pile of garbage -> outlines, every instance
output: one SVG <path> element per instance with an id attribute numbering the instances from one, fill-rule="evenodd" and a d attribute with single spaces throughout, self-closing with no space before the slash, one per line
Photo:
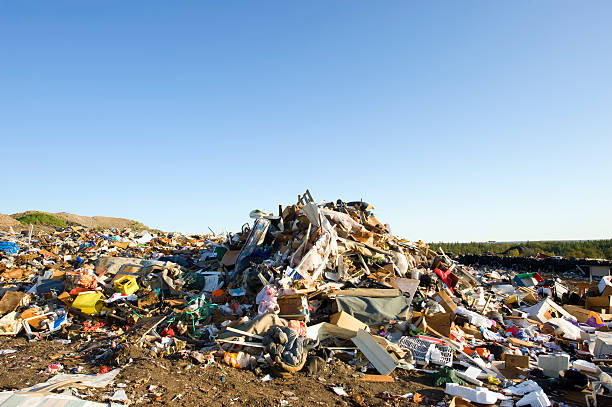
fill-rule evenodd
<path id="1" fill-rule="evenodd" d="M 202 365 L 220 363 L 251 370 L 263 379 L 314 371 L 334 357 L 347 363 L 364 379 L 378 382 L 393 381 L 397 371 L 410 370 L 426 374 L 449 395 L 448 404 L 490 404 L 546 407 L 559 400 L 568 405 L 610 406 L 612 386 L 612 276 L 597 282 L 565 282 L 557 278 L 546 279 L 538 274 L 473 268 L 462 265 L 424 243 L 400 239 L 372 213 L 373 206 L 363 201 L 316 203 L 308 190 L 296 203 L 269 213 L 256 209 L 249 215 L 254 221 L 235 233 L 186 236 L 179 233 L 121 230 L 93 230 L 75 226 L 44 234 L 0 232 L 0 336 L 24 335 L 31 341 L 57 339 L 88 342 L 84 355 L 93 365 L 110 366 L 98 376 L 114 374 L 126 363 L 126 348 L 139 347 L 155 358 L 185 358 Z M 566 392 L 574 392 L 581 400 L 570 402 Z M 422 402 L 422 396 L 414 394 L 412 402 Z M 70 374 L 62 380 L 76 380 Z"/>

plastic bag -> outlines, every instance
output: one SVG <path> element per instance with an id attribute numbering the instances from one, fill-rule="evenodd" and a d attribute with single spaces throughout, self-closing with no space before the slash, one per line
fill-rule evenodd
<path id="1" fill-rule="evenodd" d="M 234 353 L 226 352 L 224 355 L 224 362 L 229 365 L 236 368 L 245 368 L 250 367 L 254 358 L 250 355 L 244 352 L 240 352 Z"/>
<path id="2" fill-rule="evenodd" d="M 261 315 L 270 312 L 278 313 L 280 309 L 277 300 L 277 289 L 273 286 L 267 285 L 257 294 L 255 303 L 259 305 L 258 310 L 258 314 Z"/>

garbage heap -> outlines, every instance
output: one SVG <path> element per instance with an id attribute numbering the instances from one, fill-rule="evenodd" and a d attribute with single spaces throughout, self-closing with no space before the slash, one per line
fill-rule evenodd
<path id="1" fill-rule="evenodd" d="M 423 242 L 412 242 L 397 237 L 372 213 L 373 207 L 364 201 L 316 203 L 308 190 L 295 204 L 279 208 L 277 213 L 251 211 L 252 222 L 236 233 L 186 236 L 180 233 L 122 230 L 94 230 L 72 227 L 41 235 L 4 233 L 0 237 L 0 336 L 26 335 L 29 340 L 57 339 L 90 342 L 84 357 L 95 365 L 121 369 L 132 346 L 144 349 L 153 357 L 186 358 L 200 364 L 224 363 L 242 369 L 250 369 L 264 380 L 304 371 L 310 374 L 333 357 L 348 362 L 364 380 L 390 382 L 405 369 L 430 375 L 436 386 L 443 387 L 451 405 L 472 402 L 482 404 L 549 406 L 554 399 L 568 401 L 569 392 L 578 400 L 573 404 L 610 405 L 612 349 L 612 277 L 596 282 L 565 282 L 530 273 L 475 269 L 456 263 L 441 250 L 435 251 Z M 422 395 L 394 395 L 422 403 Z"/>

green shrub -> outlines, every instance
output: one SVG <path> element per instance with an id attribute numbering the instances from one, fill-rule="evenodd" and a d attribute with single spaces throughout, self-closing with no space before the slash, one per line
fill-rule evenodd
<path id="1" fill-rule="evenodd" d="M 507 252 L 507 256 L 514 257 L 519 257 L 520 253 L 518 249 L 514 248 L 515 249 L 511 249 Z"/>
<path id="2" fill-rule="evenodd" d="M 139 222 L 135 221 L 130 224 L 130 228 L 139 230 L 146 229 L 146 226 Z"/>
<path id="3" fill-rule="evenodd" d="M 33 212 L 17 218 L 18 221 L 23 224 L 46 225 L 61 227 L 66 227 L 68 226 L 67 222 L 61 219 L 51 215 L 45 213 L 37 212 Z"/>

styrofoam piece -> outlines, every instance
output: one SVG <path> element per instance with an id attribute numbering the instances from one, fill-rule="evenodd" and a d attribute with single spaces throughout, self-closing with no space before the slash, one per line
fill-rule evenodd
<path id="1" fill-rule="evenodd" d="M 478 380 L 478 376 L 482 373 L 482 370 L 478 368 L 473 366 L 469 366 L 466 371 L 462 372 L 458 371 L 456 371 L 456 375 L 462 379 L 470 383 L 474 384 L 478 386 L 482 386 L 483 382 L 480 380 Z"/>
<path id="2" fill-rule="evenodd" d="M 505 285 L 501 285 L 493 286 L 492 289 L 494 292 L 498 292 L 500 294 L 508 295 L 516 292 L 516 288 L 513 285 L 509 284 L 503 284 Z"/>
<path id="3" fill-rule="evenodd" d="M 128 398 L 126 393 L 124 389 L 119 389 L 114 392 L 114 393 L 109 399 L 109 400 L 114 401 L 128 401 Z"/>
<path id="4" fill-rule="evenodd" d="M 473 311 L 468 310 L 461 306 L 455 308 L 454 313 L 461 315 L 467 318 L 471 324 L 475 325 L 480 327 L 481 326 L 488 329 L 492 327 L 492 321 L 488 318 L 477 313 Z"/>
<path id="5" fill-rule="evenodd" d="M 584 331 L 567 320 L 562 318 L 550 318 L 547 322 L 556 326 L 557 328 L 555 331 L 555 333 L 562 336 L 567 339 L 574 340 L 590 340 L 589 336 L 583 337 Z"/>
<path id="6" fill-rule="evenodd" d="M 561 354 L 545 355 L 543 354 L 538 356 L 538 367 L 542 369 L 545 376 L 549 377 L 558 378 L 560 371 L 567 370 L 569 367 L 569 355 L 565 354 Z"/>
<path id="7" fill-rule="evenodd" d="M 474 366 L 469 366 L 464 373 L 468 376 L 473 378 L 477 378 L 482 372 L 482 370 Z"/>
<path id="8" fill-rule="evenodd" d="M 596 365 L 594 363 L 583 360 L 577 360 L 573 362 L 572 366 L 573 368 L 584 372 L 593 374 L 598 375 L 601 373 L 601 369 Z"/>
<path id="9" fill-rule="evenodd" d="M 445 393 L 454 396 L 458 396 L 468 400 L 474 402 L 482 404 L 493 404 L 497 403 L 498 399 L 504 397 L 499 393 L 493 392 L 483 387 L 476 387 L 475 389 L 464 386 L 454 383 L 446 383 Z"/>
<path id="10" fill-rule="evenodd" d="M 589 349 L 595 357 L 606 355 L 612 353 L 612 332 L 595 332 L 595 340 L 593 345 L 593 341 L 590 342 Z M 591 343 L 593 347 L 591 350 Z"/>
<path id="11" fill-rule="evenodd" d="M 540 322 L 545 323 L 549 319 L 551 315 L 557 315 L 564 318 L 575 319 L 575 317 L 570 314 L 564 309 L 549 298 L 537 304 L 521 310 L 527 312 L 532 319 L 536 319 Z"/>
<path id="12" fill-rule="evenodd" d="M 525 406 L 529 405 L 532 407 L 547 407 L 551 406 L 551 403 L 547 396 L 541 388 L 540 390 L 527 394 L 520 399 L 516 404 L 517 407 Z"/>
<path id="13" fill-rule="evenodd" d="M 503 392 L 504 394 L 521 395 L 532 392 L 542 390 L 540 386 L 535 382 L 531 380 L 527 380 L 517 385 L 504 389 Z"/>

